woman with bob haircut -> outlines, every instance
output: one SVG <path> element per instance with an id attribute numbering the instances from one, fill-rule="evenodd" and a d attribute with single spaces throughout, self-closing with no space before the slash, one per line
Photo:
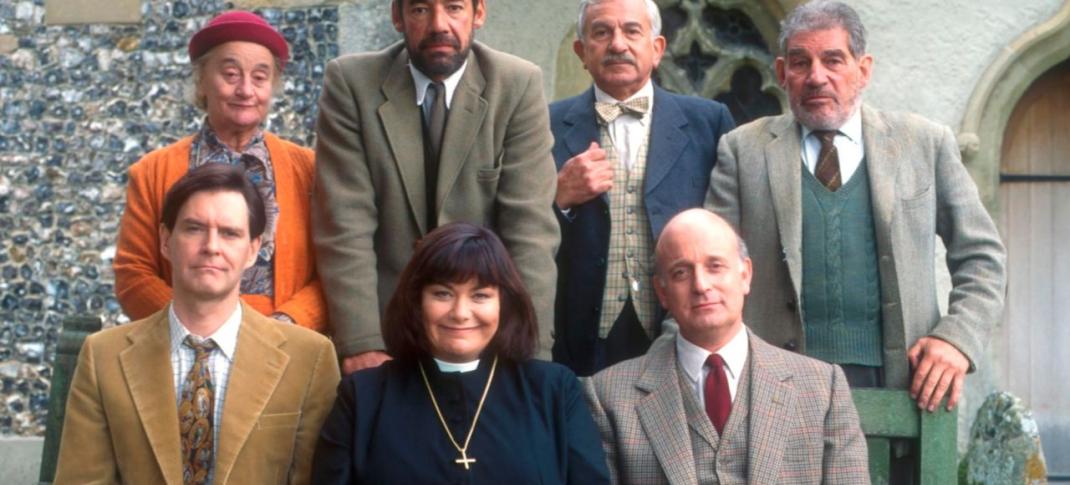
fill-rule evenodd
<path id="1" fill-rule="evenodd" d="M 394 358 L 383 365 L 349 375 L 340 383 L 337 400 L 321 431 L 313 465 L 313 484 L 393 483 L 461 483 L 484 484 L 562 483 L 591 484 L 610 483 L 600 439 L 574 374 L 562 365 L 531 359 L 538 341 L 537 325 L 531 299 L 501 241 L 489 230 L 469 223 L 455 222 L 440 227 L 423 238 L 402 274 L 381 322 L 387 352 Z"/>

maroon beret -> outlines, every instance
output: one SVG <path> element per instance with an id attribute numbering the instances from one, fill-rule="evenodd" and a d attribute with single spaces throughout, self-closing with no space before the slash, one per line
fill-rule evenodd
<path id="1" fill-rule="evenodd" d="M 245 41 L 259 44 L 269 49 L 284 68 L 289 56 L 289 48 L 283 36 L 261 17 L 251 12 L 238 10 L 223 13 L 213 18 L 191 38 L 188 49 L 190 61 L 195 60 L 208 51 L 220 44 L 232 41 Z"/>

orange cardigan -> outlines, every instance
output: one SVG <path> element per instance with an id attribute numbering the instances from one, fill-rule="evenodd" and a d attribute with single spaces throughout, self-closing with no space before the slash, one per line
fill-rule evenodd
<path id="1" fill-rule="evenodd" d="M 153 151 L 130 167 L 126 204 L 121 220 L 116 254 L 113 265 L 117 298 L 125 313 L 133 320 L 145 318 L 163 308 L 172 298 L 170 265 L 160 252 L 159 228 L 165 192 L 188 170 L 192 137 L 187 137 L 169 146 Z M 276 195 L 280 211 L 275 237 L 276 247 L 274 259 L 274 298 L 261 295 L 242 295 L 242 299 L 263 315 L 279 312 L 287 314 L 300 325 L 322 332 L 326 331 L 326 308 L 322 287 L 315 273 L 315 260 L 309 221 L 311 194 L 314 178 L 314 152 L 265 132 L 265 139 L 270 155 L 276 183 Z"/>

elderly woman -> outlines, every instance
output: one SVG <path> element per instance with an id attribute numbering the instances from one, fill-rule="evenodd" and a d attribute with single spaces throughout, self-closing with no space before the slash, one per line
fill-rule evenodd
<path id="1" fill-rule="evenodd" d="M 160 255 L 160 212 L 164 196 L 171 185 L 190 169 L 208 163 L 226 163 L 242 167 L 264 198 L 269 220 L 256 263 L 243 274 L 240 290 L 244 301 L 263 314 L 321 331 L 327 326 L 323 292 L 314 271 L 315 265 L 308 221 L 314 172 L 312 151 L 281 139 L 261 129 L 269 111 L 273 94 L 280 90 L 282 70 L 290 52 L 284 38 L 261 17 L 246 11 L 230 11 L 213 18 L 189 40 L 189 54 L 193 68 L 192 85 L 193 102 L 207 114 L 199 132 L 168 146 L 151 152 L 130 168 L 125 211 L 122 217 L 114 266 L 117 298 L 128 317 L 138 320 L 164 308 L 171 298 L 171 267 Z"/>
<path id="2" fill-rule="evenodd" d="M 608 471 L 600 439 L 573 372 L 556 363 L 530 360 L 538 339 L 532 302 L 501 242 L 490 230 L 466 223 L 452 223 L 436 229 L 421 242 L 403 274 L 382 319 L 382 331 L 388 353 L 395 358 L 384 365 L 349 375 L 340 385 L 336 403 L 322 429 L 313 464 L 313 484 L 384 483 L 446 483 L 497 484 L 564 483 L 589 484 L 608 483 Z"/>

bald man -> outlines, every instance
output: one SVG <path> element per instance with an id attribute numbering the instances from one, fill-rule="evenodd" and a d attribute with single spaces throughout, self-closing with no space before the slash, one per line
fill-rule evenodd
<path id="1" fill-rule="evenodd" d="M 739 483 L 848 484 L 869 483 L 866 444 L 843 372 L 839 367 L 771 346 L 747 330 L 742 318 L 745 295 L 749 294 L 752 268 L 745 244 L 722 218 L 704 209 L 689 209 L 670 220 L 657 242 L 654 285 L 659 301 L 679 323 L 679 332 L 658 338 L 646 355 L 614 365 L 585 382 L 585 393 L 601 434 L 614 483 Z"/>

